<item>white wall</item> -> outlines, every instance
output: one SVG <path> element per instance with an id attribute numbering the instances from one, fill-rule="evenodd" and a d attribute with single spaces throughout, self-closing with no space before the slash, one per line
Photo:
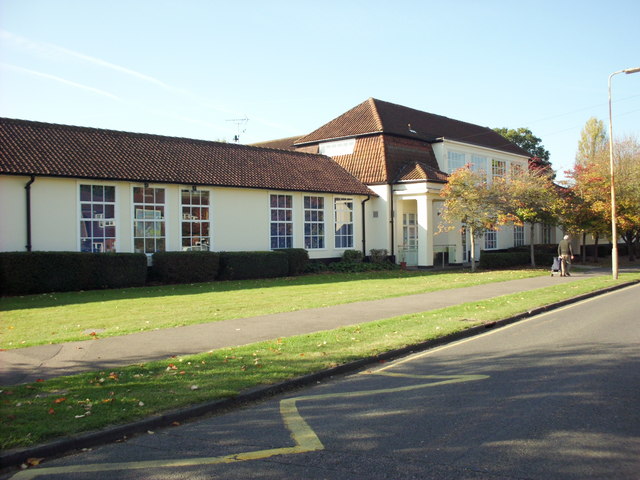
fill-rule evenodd
<path id="1" fill-rule="evenodd" d="M 294 248 L 304 248 L 304 195 L 321 196 L 325 198 L 325 249 L 309 249 L 310 258 L 328 258 L 341 256 L 345 249 L 334 249 L 335 232 L 333 203 L 335 197 L 353 198 L 353 249 L 362 249 L 362 200 L 367 197 L 336 194 L 269 191 L 265 190 L 210 187 L 198 187 L 210 192 L 211 209 L 210 214 L 211 247 L 213 251 L 270 250 L 270 194 L 292 195 L 293 206 Z M 116 247 L 118 252 L 133 252 L 133 186 L 143 186 L 139 183 L 76 180 L 37 177 L 31 187 L 32 243 L 33 251 L 80 251 L 80 211 L 79 184 L 109 185 L 116 187 Z M 26 251 L 26 197 L 25 186 L 30 178 L 0 175 L 0 251 Z M 149 187 L 165 188 L 165 218 L 167 251 L 181 250 L 181 223 L 180 190 L 192 186 L 150 184 Z M 373 227 L 376 237 L 384 229 L 386 211 L 383 204 L 379 209 L 381 217 L 377 227 Z M 367 249 L 376 248 L 379 243 L 368 237 Z M 369 216 L 366 221 L 373 222 Z"/>

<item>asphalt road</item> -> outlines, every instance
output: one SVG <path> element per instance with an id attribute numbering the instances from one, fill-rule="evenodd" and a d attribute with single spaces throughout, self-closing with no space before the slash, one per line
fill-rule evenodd
<path id="1" fill-rule="evenodd" d="M 12 478 L 75 479 L 302 479 L 545 479 L 640 479 L 640 286 L 633 286 L 468 339 L 394 362 L 225 414 L 156 432 L 56 460 L 22 472 Z"/>

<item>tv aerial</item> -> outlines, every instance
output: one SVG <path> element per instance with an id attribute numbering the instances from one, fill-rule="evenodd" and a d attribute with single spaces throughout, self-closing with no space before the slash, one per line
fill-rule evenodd
<path id="1" fill-rule="evenodd" d="M 234 143 L 239 143 L 240 139 L 240 134 L 246 132 L 246 124 L 248 123 L 249 119 L 245 116 L 244 118 L 234 119 L 229 119 L 225 121 L 236 123 L 237 133 L 233 138 Z"/>

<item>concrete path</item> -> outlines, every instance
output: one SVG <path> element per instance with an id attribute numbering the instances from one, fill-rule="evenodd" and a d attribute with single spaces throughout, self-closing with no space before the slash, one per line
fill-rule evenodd
<path id="1" fill-rule="evenodd" d="M 0 351 L 0 385 L 12 385 L 88 371 L 106 369 L 178 356 L 205 352 L 210 350 L 337 328 L 407 314 L 427 311 L 463 303 L 579 280 L 589 276 L 607 274 L 605 270 L 592 270 L 582 273 L 576 272 L 570 277 L 546 276 L 495 283 L 399 297 L 239 319 L 144 332 L 122 336 L 52 345 L 45 345 L 12 350 Z"/>

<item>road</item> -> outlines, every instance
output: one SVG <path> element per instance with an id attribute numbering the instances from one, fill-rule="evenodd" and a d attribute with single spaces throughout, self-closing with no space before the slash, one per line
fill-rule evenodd
<path id="1" fill-rule="evenodd" d="M 49 462 L 15 475 L 13 479 L 196 479 L 432 479 L 640 479 L 640 286 L 634 286 L 529 319 L 485 334 L 393 362 L 222 415 L 144 435 Z"/>

